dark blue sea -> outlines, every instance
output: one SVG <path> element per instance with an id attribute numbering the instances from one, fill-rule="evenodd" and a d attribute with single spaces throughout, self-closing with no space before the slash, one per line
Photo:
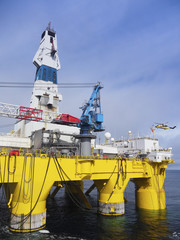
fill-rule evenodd
<path id="1" fill-rule="evenodd" d="M 46 229 L 50 232 L 46 234 L 38 232 L 21 234 L 19 233 L 13 233 L 8 230 L 8 221 L 9 213 L 3 202 L 2 190 L 1 192 L 0 225 L 0 239 L 5 239 L 16 240 L 20 239 L 31 240 L 33 239 L 38 240 L 54 240 L 58 239 L 81 240 L 89 239 L 110 240 L 125 240 L 130 239 L 134 240 L 171 239 L 180 239 L 180 171 L 176 170 L 168 170 L 166 173 L 167 175 L 165 183 L 165 187 L 167 204 L 167 209 L 163 211 L 145 211 L 136 209 L 135 204 L 135 193 L 134 186 L 131 181 L 128 185 L 125 194 L 125 196 L 128 201 L 126 204 L 126 210 L 125 215 L 117 217 L 111 217 L 101 216 L 97 214 L 97 194 L 96 190 L 93 190 L 88 198 L 94 209 L 88 211 L 78 208 L 71 203 L 64 192 L 64 190 L 60 190 L 54 199 L 48 198 L 47 203 L 47 225 Z M 89 181 L 85 183 L 84 187 L 86 191 L 93 182 Z"/>

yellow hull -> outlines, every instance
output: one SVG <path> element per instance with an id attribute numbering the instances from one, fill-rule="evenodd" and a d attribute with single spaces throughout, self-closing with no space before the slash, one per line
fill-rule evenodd
<path id="1" fill-rule="evenodd" d="M 80 195 L 87 207 L 91 207 L 83 196 L 83 180 L 94 180 L 94 183 L 99 193 L 99 207 L 98 212 L 103 215 L 114 216 L 125 214 L 124 201 L 124 192 L 130 179 L 136 184 L 136 205 L 140 208 L 152 210 L 158 210 L 166 208 L 165 192 L 163 188 L 165 177 L 165 171 L 168 163 L 173 161 L 155 162 L 151 162 L 147 159 L 128 159 L 114 158 L 84 157 L 65 157 L 58 155 L 50 156 L 43 154 L 35 155 L 28 153 L 21 156 L 11 156 L 10 158 L 6 152 L 0 152 L 0 181 L 3 185 L 5 190 L 8 206 L 11 213 L 10 226 L 10 230 L 18 232 L 25 232 L 36 231 L 46 226 L 46 200 L 53 185 L 57 187 L 56 193 L 68 181 L 67 190 Z"/>

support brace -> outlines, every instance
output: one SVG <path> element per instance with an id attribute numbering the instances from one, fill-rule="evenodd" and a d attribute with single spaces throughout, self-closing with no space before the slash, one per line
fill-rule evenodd
<path id="1" fill-rule="evenodd" d="M 95 185 L 94 183 L 85 193 L 85 195 L 90 196 L 88 195 L 92 192 L 90 191 L 93 191 L 96 186 Z"/>
<path id="2" fill-rule="evenodd" d="M 50 196 L 52 198 L 56 197 L 55 196 L 62 187 L 61 186 L 57 186 L 54 190 Z"/>
<path id="3" fill-rule="evenodd" d="M 91 209 L 92 207 L 90 203 L 83 192 L 83 181 L 76 181 L 72 182 L 68 182 L 67 185 L 69 186 L 67 186 L 70 192 L 75 195 L 75 198 L 79 198 L 83 203 L 86 208 Z M 67 193 L 67 188 L 66 191 Z"/>

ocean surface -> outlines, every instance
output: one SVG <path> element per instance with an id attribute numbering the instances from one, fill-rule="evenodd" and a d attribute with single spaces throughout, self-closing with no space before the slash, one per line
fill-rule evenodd
<path id="1" fill-rule="evenodd" d="M 134 185 L 131 181 L 126 188 L 125 196 L 128 201 L 125 207 L 125 215 L 117 217 L 111 217 L 101 216 L 97 214 L 97 194 L 96 190 L 92 190 L 90 197 L 88 198 L 94 209 L 88 211 L 76 207 L 67 197 L 63 190 L 60 190 L 54 199 L 47 198 L 47 229 L 50 233 L 42 233 L 38 232 L 21 234 L 19 233 L 13 233 L 8 230 L 8 222 L 9 214 L 6 206 L 3 202 L 3 195 L 1 190 L 0 195 L 1 202 L 0 211 L 0 239 L 22 240 L 54 240 L 58 239 L 81 240 L 92 239 L 107 240 L 118 240 L 135 239 L 139 240 L 168 239 L 180 239 L 180 170 L 168 170 L 166 173 L 165 187 L 166 195 L 167 209 L 163 211 L 148 211 L 135 209 L 135 192 Z M 93 182 L 89 181 L 83 185 L 86 191 Z"/>

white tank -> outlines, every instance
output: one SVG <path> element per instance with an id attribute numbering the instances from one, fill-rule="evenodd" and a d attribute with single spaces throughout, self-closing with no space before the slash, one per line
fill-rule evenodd
<path id="1" fill-rule="evenodd" d="M 108 140 L 111 138 L 111 134 L 108 132 L 107 131 L 104 135 L 107 141 Z"/>

